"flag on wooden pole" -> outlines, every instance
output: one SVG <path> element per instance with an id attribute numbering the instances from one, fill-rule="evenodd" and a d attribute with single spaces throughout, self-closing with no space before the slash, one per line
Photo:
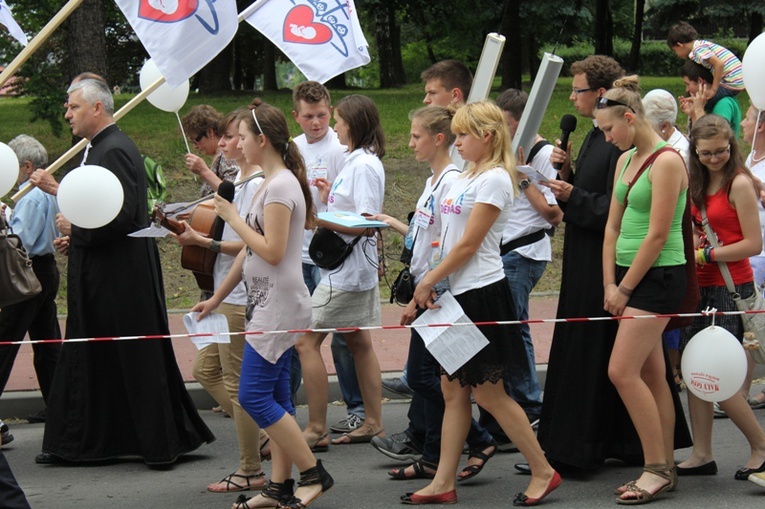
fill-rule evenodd
<path id="1" fill-rule="evenodd" d="M 5 0 L 0 0 L 0 23 L 6 27 L 11 35 L 23 45 L 26 46 L 28 42 L 27 38 L 24 32 L 14 19 L 11 11 Z"/>
<path id="2" fill-rule="evenodd" d="M 170 86 L 177 87 L 207 64 L 225 48 L 235 36 L 239 23 L 236 2 L 232 0 L 223 1 L 203 0 L 116 0 L 117 5 L 123 13 Z"/>
<path id="3" fill-rule="evenodd" d="M 279 49 L 283 51 L 308 79 L 323 83 L 337 75 L 370 62 L 368 45 L 361 29 L 356 9 L 353 0 L 258 0 L 241 13 L 245 20 L 271 40 Z"/>

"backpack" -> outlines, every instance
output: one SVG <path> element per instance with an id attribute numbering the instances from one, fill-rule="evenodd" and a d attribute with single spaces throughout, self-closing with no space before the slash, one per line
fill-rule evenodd
<path id="1" fill-rule="evenodd" d="M 148 156 L 142 155 L 144 163 L 147 182 L 147 192 L 148 212 L 151 214 L 157 202 L 163 202 L 166 198 L 166 184 L 163 171 L 161 165 Z"/>

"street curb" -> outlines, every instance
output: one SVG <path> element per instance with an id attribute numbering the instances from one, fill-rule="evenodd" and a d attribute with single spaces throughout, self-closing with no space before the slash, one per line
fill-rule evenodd
<path id="1" fill-rule="evenodd" d="M 33 391 L 12 391 L 3 393 L 0 420 L 24 419 L 29 415 L 36 414 L 45 407 L 39 390 Z M 208 410 L 218 405 L 198 382 L 187 382 L 186 387 L 196 407 L 201 410 Z M 343 402 L 342 396 L 336 376 L 332 374 L 329 378 L 329 402 Z M 536 368 L 540 386 L 544 387 L 547 369 L 547 364 L 538 364 Z M 304 387 L 302 383 L 297 394 L 297 405 L 306 405 Z M 392 400 L 402 400 L 407 398 L 383 389 L 383 397 Z M 392 379 L 402 376 L 403 372 L 386 372 L 382 374 L 384 379 Z"/>

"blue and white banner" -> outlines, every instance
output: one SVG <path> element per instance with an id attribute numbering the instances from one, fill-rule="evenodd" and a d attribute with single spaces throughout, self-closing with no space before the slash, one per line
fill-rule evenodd
<path id="1" fill-rule="evenodd" d="M 347 71 L 364 65 L 370 62 L 368 45 L 360 26 L 357 12 L 353 0 L 258 0 L 242 13 L 242 17 L 280 48 L 308 79 L 323 83 L 335 76 Z"/>
<path id="2" fill-rule="evenodd" d="M 207 64 L 227 46 L 234 37 L 238 28 L 238 15 L 236 1 L 230 0 L 115 0 L 119 7 L 170 86 L 177 87 Z"/>

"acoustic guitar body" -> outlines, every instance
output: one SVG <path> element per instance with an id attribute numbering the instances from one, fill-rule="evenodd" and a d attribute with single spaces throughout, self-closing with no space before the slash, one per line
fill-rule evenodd
<path id="1" fill-rule="evenodd" d="M 182 267 L 192 271 L 197 281 L 199 288 L 203 291 L 212 293 L 214 291 L 213 268 L 217 254 L 204 247 L 187 245 L 183 247 L 181 258 Z M 189 223 L 192 228 L 204 236 L 212 238 L 217 218 L 214 209 L 213 201 L 209 200 L 196 206 L 189 219 Z"/>

